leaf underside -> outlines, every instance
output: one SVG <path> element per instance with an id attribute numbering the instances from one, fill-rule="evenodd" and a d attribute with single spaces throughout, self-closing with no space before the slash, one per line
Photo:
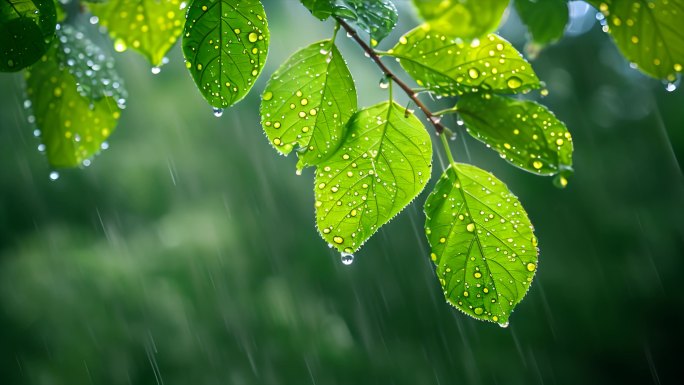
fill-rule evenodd
<path id="1" fill-rule="evenodd" d="M 226 108 L 240 101 L 248 94 L 264 67 L 268 53 L 269 33 L 265 11 L 259 0 L 195 0 L 189 7 L 182 44 L 187 67 L 204 98 L 215 108 Z"/>
<path id="2" fill-rule="evenodd" d="M 494 31 L 500 23 L 510 0 L 412 0 L 422 18 L 430 24 L 433 29 L 442 33 L 468 40 L 480 37 Z"/>
<path id="3" fill-rule="evenodd" d="M 165 56 L 180 36 L 185 20 L 185 10 L 181 8 L 181 0 L 109 0 L 105 3 L 97 4 L 89 3 L 88 8 L 99 20 L 100 25 L 106 28 L 114 41 L 114 47 L 116 51 L 121 52 L 131 48 L 143 54 L 153 66 L 159 66 L 163 64 Z"/>
<path id="4" fill-rule="evenodd" d="M 640 70 L 653 77 L 674 82 L 679 74 L 684 70 L 684 34 L 682 28 L 684 17 L 684 0 L 653 1 L 649 0 L 621 0 L 601 1 L 593 0 L 589 2 L 598 8 L 606 18 L 608 29 L 618 48 L 629 61 L 637 65 Z"/>
<path id="5" fill-rule="evenodd" d="M 340 52 L 331 40 L 325 40 L 311 45 L 297 52 L 282 65 L 272 76 L 265 88 L 262 98 L 261 108 L 262 126 L 271 143 L 279 153 L 286 155 L 299 146 L 300 167 L 314 165 L 325 159 L 338 148 L 344 136 L 345 125 L 357 108 L 357 96 L 352 76 Z"/>
<path id="6" fill-rule="evenodd" d="M 369 34 L 376 44 L 389 35 L 396 25 L 398 20 L 398 12 L 396 7 L 391 0 L 343 0 L 347 5 L 352 8 L 357 18 L 355 22 L 361 28 Z"/>
<path id="7" fill-rule="evenodd" d="M 432 249 L 431 258 L 436 266 L 436 272 L 447 301 L 461 311 L 474 318 L 506 325 L 513 309 L 523 298 L 528 290 L 537 269 L 537 241 L 533 233 L 533 228 L 524 210 L 515 196 L 511 194 L 505 185 L 491 174 L 471 165 L 457 164 L 449 167 L 441 177 L 425 204 L 426 224 L 426 234 Z"/>
<path id="8" fill-rule="evenodd" d="M 393 102 L 385 102 L 360 111 L 351 118 L 345 140 L 337 151 L 326 161 L 318 165 L 315 181 L 316 212 L 317 226 L 323 238 L 339 251 L 351 253 L 357 250 L 380 228 L 407 206 L 424 188 L 430 178 L 432 153 L 430 137 L 419 120 L 404 108 Z"/>
<path id="9" fill-rule="evenodd" d="M 569 20 L 569 12 L 567 0 L 546 0 L 542 1 L 534 0 L 515 0 L 514 4 L 519 15 L 524 24 L 527 26 L 533 42 L 542 46 L 552 43 L 560 39 L 563 35 L 567 24 Z"/>
<path id="10" fill-rule="evenodd" d="M 550 111 L 544 106 L 532 101 L 525 101 L 493 95 L 466 95 L 458 100 L 457 108 L 469 132 L 472 136 L 495 149 L 506 161 L 524 170 L 541 175 L 566 174 L 572 172 L 572 159 L 573 145 L 572 138 L 565 125 Z"/>
<path id="11" fill-rule="evenodd" d="M 1 0 L 0 5 L 0 72 L 15 72 L 25 68 L 39 60 L 47 51 L 55 32 L 56 22 L 56 9 L 53 0 Z"/>
<path id="12" fill-rule="evenodd" d="M 455 96 L 469 93 L 490 92 L 508 94 L 524 93 L 540 87 L 540 82 L 531 66 L 511 44 L 499 36 L 491 34 L 481 39 L 476 39 L 469 43 L 431 30 L 429 25 L 422 25 L 404 35 L 399 42 L 388 54 L 398 59 L 401 65 L 419 84 L 442 96 Z"/>

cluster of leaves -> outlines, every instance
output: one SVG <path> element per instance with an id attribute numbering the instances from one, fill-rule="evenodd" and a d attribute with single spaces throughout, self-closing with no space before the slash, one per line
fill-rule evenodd
<path id="1" fill-rule="evenodd" d="M 398 85 L 416 103 L 440 135 L 449 162 L 425 204 L 425 231 L 446 301 L 473 318 L 507 325 L 512 309 L 523 299 L 537 270 L 538 250 L 532 224 L 517 198 L 495 176 L 474 166 L 455 162 L 444 134 L 447 129 L 440 123 L 442 114 L 458 113 L 468 133 L 499 153 L 504 160 L 525 171 L 553 178 L 558 187 L 566 187 L 572 168 L 573 140 L 565 125 L 544 106 L 520 96 L 543 87 L 529 62 L 507 41 L 494 33 L 504 16 L 510 0 L 412 0 L 424 23 L 407 32 L 386 53 L 374 50 L 397 25 L 398 13 L 392 0 L 300 0 L 316 19 L 334 21 L 333 38 L 313 43 L 293 54 L 270 78 L 262 94 L 261 113 L 263 129 L 274 149 L 283 155 L 298 154 L 297 168 L 315 167 L 315 203 L 317 227 L 323 238 L 349 262 L 365 242 L 420 194 L 431 178 L 433 153 L 431 137 L 413 111 L 394 102 L 392 89 Z M 61 21 L 59 5 L 50 0 L 0 0 L 0 71 L 13 72 L 25 69 L 31 121 L 36 123 L 48 161 L 54 168 L 87 165 L 116 127 L 127 97 L 108 51 L 98 48 L 78 27 Z M 270 38 L 265 9 L 260 0 L 85 0 L 85 8 L 111 36 L 115 52 L 130 48 L 146 56 L 156 73 L 169 49 L 181 38 L 186 66 L 198 89 L 218 115 L 247 95 L 264 69 Z M 676 31 L 684 9 L 684 0 L 591 0 L 603 16 L 604 26 L 626 57 L 645 73 L 673 83 L 680 75 L 684 58 L 684 37 Z M 359 109 L 354 79 L 335 41 L 342 26 L 383 70 L 382 87 L 388 89 L 389 100 Z M 530 53 L 561 38 L 568 20 L 567 0 L 514 0 L 514 6 L 531 35 Z M 436 114 L 429 111 L 407 84 L 383 65 L 380 56 L 393 57 L 424 91 L 454 101 L 454 108 Z M 360 38 L 355 28 L 368 34 L 368 44 Z"/>

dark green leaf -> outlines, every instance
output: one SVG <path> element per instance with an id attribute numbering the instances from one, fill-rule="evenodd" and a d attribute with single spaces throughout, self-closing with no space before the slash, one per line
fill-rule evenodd
<path id="1" fill-rule="evenodd" d="M 333 14 L 334 6 L 332 0 L 300 0 L 305 7 L 310 10 L 313 15 L 321 20 L 324 20 L 328 18 Z"/>
<path id="2" fill-rule="evenodd" d="M 187 67 L 200 91 L 207 101 L 215 108 L 226 108 L 243 99 L 251 89 L 262 70 L 267 58 L 269 39 L 269 33 L 265 11 L 259 0 L 195 0 L 190 4 L 182 45 Z"/>
<path id="3" fill-rule="evenodd" d="M 569 12 L 567 0 L 515 0 L 515 7 L 523 23 L 527 26 L 534 43 L 543 46 L 554 42 L 560 39 L 563 35 L 569 19 Z"/>
<path id="4" fill-rule="evenodd" d="M 27 93 L 31 102 L 31 106 L 50 165 L 56 168 L 78 166 L 100 151 L 102 144 L 114 130 L 120 114 L 120 85 L 113 84 L 112 79 L 115 79 L 110 70 L 111 59 L 102 59 L 103 51 L 94 52 L 92 43 L 66 25 L 58 33 L 59 41 L 55 41 L 49 51 L 27 71 Z M 84 73 L 78 74 L 81 68 L 70 62 L 68 56 L 63 53 L 66 48 L 76 56 L 83 55 L 83 60 L 89 61 L 94 60 L 90 70 L 90 76 Z M 87 86 L 79 84 L 83 79 L 97 79 L 101 84 L 97 85 L 91 80 Z M 90 50 L 80 50 L 88 46 Z"/>
<path id="5" fill-rule="evenodd" d="M 387 53 L 399 60 L 402 66 L 419 84 L 440 95 L 451 96 L 479 92 L 491 92 L 512 94 L 525 92 L 540 87 L 539 80 L 531 66 L 510 43 L 498 36 L 491 34 L 481 39 L 476 39 L 469 43 L 431 30 L 428 24 L 418 27 L 401 37 L 399 43 Z"/>
<path id="6" fill-rule="evenodd" d="M 327 158 L 331 152 L 337 150 L 344 136 L 345 125 L 357 108 L 357 96 L 352 76 L 340 52 L 331 40 L 326 40 L 311 45 L 297 52 L 282 65 L 273 75 L 266 86 L 262 99 L 261 107 L 262 123 L 266 134 L 276 150 L 285 155 L 289 154 L 295 147 L 299 146 L 300 167 L 314 165 Z"/>
<path id="7" fill-rule="evenodd" d="M 326 161 L 318 165 L 315 184 L 317 226 L 323 238 L 341 252 L 351 253 L 357 250 L 382 226 L 394 217 L 422 191 L 430 178 L 432 153 L 430 138 L 420 121 L 407 110 L 393 102 L 386 102 L 357 112 L 350 121 L 345 139 L 340 148 Z"/>
<path id="8" fill-rule="evenodd" d="M 185 20 L 185 10 L 181 8 L 181 0 L 109 0 L 104 4 L 87 4 L 90 11 L 99 18 L 99 23 L 108 29 L 110 35 L 114 41 L 114 47 L 117 52 L 122 52 L 131 48 L 141 53 L 155 66 L 162 66 L 164 57 L 180 36 Z"/>
<path id="9" fill-rule="evenodd" d="M 45 54 L 54 35 L 56 24 L 56 10 L 53 0 L 0 0 L 0 72 L 16 72 L 34 63 Z"/>
<path id="10" fill-rule="evenodd" d="M 480 37 L 495 30 L 500 23 L 505 10 L 510 0 L 412 0 L 420 14 L 435 30 L 445 34 L 466 39 Z"/>
<path id="11" fill-rule="evenodd" d="M 390 34 L 396 25 L 398 18 L 398 11 L 392 1 L 388 0 L 345 0 L 345 3 L 351 7 L 357 15 L 356 24 L 365 31 L 368 32 L 373 40 L 374 45 L 381 41 Z"/>
<path id="12" fill-rule="evenodd" d="M 510 163 L 524 170 L 541 175 L 569 174 L 572 170 L 572 157 L 573 147 L 572 138 L 565 125 L 547 108 L 533 101 L 525 101 L 492 95 L 466 95 L 459 99 L 457 108 L 465 123 L 468 131 L 474 137 L 498 151 L 502 157 Z"/>
<path id="13" fill-rule="evenodd" d="M 651 0 L 617 0 L 605 1 L 591 0 L 590 3 L 594 4 L 606 18 L 606 24 L 603 30 L 608 30 L 623 55 L 645 73 L 654 77 L 674 82 L 678 74 L 684 70 L 684 34 L 682 28 L 684 21 L 684 0 L 655 1 Z"/>
<path id="14" fill-rule="evenodd" d="M 537 269 L 537 241 L 526 213 L 515 196 L 508 190 L 505 184 L 489 173 L 470 165 L 458 164 L 449 167 L 442 176 L 425 204 L 426 224 L 426 234 L 432 249 L 431 258 L 436 265 L 437 274 L 447 301 L 461 311 L 474 318 L 497 323 L 507 327 L 509 317 L 514 308 L 523 298 L 527 292 Z"/>

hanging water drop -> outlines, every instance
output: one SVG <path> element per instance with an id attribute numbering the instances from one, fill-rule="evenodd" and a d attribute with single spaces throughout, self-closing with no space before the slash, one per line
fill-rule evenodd
<path id="1" fill-rule="evenodd" d="M 341 260 L 344 265 L 351 265 L 354 261 L 354 255 L 350 253 L 342 252 L 341 255 Z"/>
<path id="2" fill-rule="evenodd" d="M 224 109 L 220 108 L 213 108 L 213 113 L 216 118 L 217 116 L 217 118 L 222 116 L 224 112 Z"/>
<path id="3" fill-rule="evenodd" d="M 379 85 L 379 86 L 381 89 L 385 89 L 389 88 L 390 84 L 390 80 L 388 78 L 384 77 L 380 80 Z"/>
<path id="4" fill-rule="evenodd" d="M 509 324 L 509 322 L 504 322 L 506 323 L 499 323 L 499 326 L 503 328 L 508 328 Z"/>
<path id="5" fill-rule="evenodd" d="M 155 75 L 159 74 L 161 71 L 160 67 L 155 66 L 151 68 L 151 73 Z"/>
<path id="6" fill-rule="evenodd" d="M 53 181 L 57 180 L 59 177 L 59 173 L 56 171 L 51 171 L 49 175 L 50 180 Z"/>

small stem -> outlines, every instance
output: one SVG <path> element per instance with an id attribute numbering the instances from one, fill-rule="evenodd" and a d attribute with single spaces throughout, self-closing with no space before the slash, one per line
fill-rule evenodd
<path id="1" fill-rule="evenodd" d="M 341 23 L 337 22 L 335 24 L 333 35 L 331 40 L 333 41 L 331 42 L 335 42 L 336 38 L 337 35 L 340 28 L 340 24 Z"/>
<path id="2" fill-rule="evenodd" d="M 439 135 L 446 154 L 448 159 L 451 166 L 455 168 L 456 164 L 450 148 L 448 140 L 445 135 Z"/>
<path id="3" fill-rule="evenodd" d="M 381 60 L 379 54 L 361 39 L 355 29 L 339 17 L 335 17 L 338 24 L 342 26 L 353 40 L 363 49 L 389 79 L 397 84 L 406 94 L 420 109 L 434 127 L 437 134 L 441 135 L 447 128 L 439 122 L 438 117 L 430 111 L 424 103 L 418 98 L 416 93 L 404 82 L 395 75 Z"/>
<path id="4" fill-rule="evenodd" d="M 434 115 L 439 116 L 445 115 L 448 114 L 458 113 L 458 109 L 455 105 L 454 107 L 447 109 L 442 110 L 434 112 L 433 113 Z"/>

